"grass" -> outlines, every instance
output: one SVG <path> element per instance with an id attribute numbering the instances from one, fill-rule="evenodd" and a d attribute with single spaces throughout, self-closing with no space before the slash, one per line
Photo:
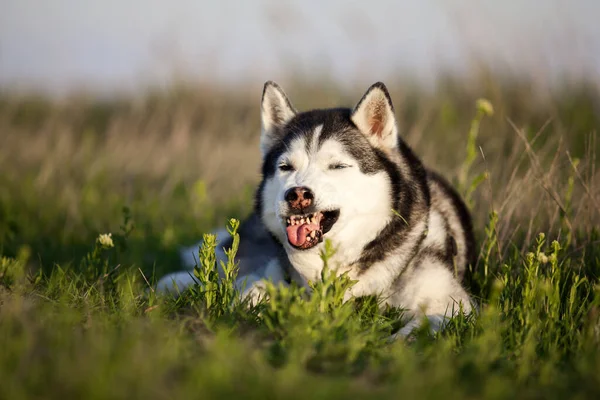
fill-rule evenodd
<path id="1" fill-rule="evenodd" d="M 179 268 L 178 247 L 198 240 L 205 232 L 226 224 L 235 238 L 237 221 L 250 211 L 252 191 L 258 179 L 258 91 L 233 94 L 212 87 L 175 87 L 137 97 L 102 100 L 80 95 L 60 100 L 6 93 L 0 96 L 0 342 L 0 398 L 294 398 L 597 398 L 600 394 L 600 218 L 596 130 L 600 127 L 597 90 L 586 82 L 550 91 L 511 78 L 483 75 L 467 82 L 447 79 L 432 93 L 400 83 L 389 85 L 404 136 L 429 165 L 444 173 L 467 196 L 473 214 L 480 255 L 466 284 L 481 308 L 477 316 L 458 316 L 435 337 L 421 331 L 413 342 L 388 342 L 389 335 L 400 326 L 401 310 L 379 308 L 376 297 L 342 303 L 343 291 L 353 283 L 326 270 L 309 298 L 298 288 L 269 287 L 270 300 L 249 308 L 234 289 L 236 242 L 228 264 L 215 265 L 213 236 L 207 236 L 194 274 L 204 283 L 176 299 L 155 294 L 151 284 L 165 273 Z M 363 91 L 320 90 L 316 84 L 286 88 L 299 109 L 353 103 Z M 216 280 L 216 268 L 225 268 L 228 278 L 223 283 Z M 479 101 L 484 96 L 493 106 L 493 115 Z M 332 249 L 322 255 L 325 264 Z"/>

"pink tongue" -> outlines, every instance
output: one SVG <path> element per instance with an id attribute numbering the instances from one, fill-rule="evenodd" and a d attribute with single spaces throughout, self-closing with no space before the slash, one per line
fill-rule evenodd
<path id="1" fill-rule="evenodd" d="M 306 241 L 307 237 L 311 232 L 319 229 L 319 225 L 314 223 L 306 223 L 301 225 L 291 225 L 286 228 L 288 240 L 292 245 L 297 246 L 302 246 Z"/>

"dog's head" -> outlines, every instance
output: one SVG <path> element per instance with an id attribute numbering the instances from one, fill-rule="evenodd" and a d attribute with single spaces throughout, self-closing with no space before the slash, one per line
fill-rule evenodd
<path id="1" fill-rule="evenodd" d="M 330 238 L 345 261 L 352 261 L 391 219 L 396 189 L 394 176 L 396 169 L 393 161 L 398 155 L 398 133 L 392 105 L 387 89 L 381 82 L 372 85 L 353 109 L 332 109 L 297 112 L 281 88 L 273 82 L 266 82 L 261 103 L 262 121 L 261 149 L 263 157 L 263 179 L 257 198 L 257 208 L 263 222 L 271 233 L 281 241 L 289 255 L 317 252 L 324 238 Z"/>

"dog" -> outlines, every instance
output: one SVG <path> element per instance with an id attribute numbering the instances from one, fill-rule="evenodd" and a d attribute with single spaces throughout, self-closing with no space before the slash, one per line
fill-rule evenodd
<path id="1" fill-rule="evenodd" d="M 395 336 L 407 336 L 427 318 L 431 331 L 437 331 L 460 310 L 471 313 L 475 307 L 461 283 L 469 265 L 474 263 L 474 237 L 471 218 L 467 207 L 449 183 L 438 174 L 425 168 L 420 160 L 400 136 L 390 95 L 382 82 L 372 84 L 354 108 L 313 109 L 302 113 L 296 110 L 281 87 L 269 80 L 264 87 L 261 104 L 261 123 L 262 179 L 256 192 L 254 212 L 240 225 L 239 282 L 246 282 L 244 294 L 255 301 L 265 294 L 265 281 L 277 283 L 293 280 L 303 287 L 320 278 L 323 265 L 320 255 L 325 239 L 329 239 L 336 250 L 328 264 L 339 274 L 345 273 L 356 282 L 346 293 L 345 298 L 376 295 L 387 305 L 404 309 L 410 320 Z M 180 272 L 163 278 L 158 285 L 161 290 L 169 290 L 175 283 L 181 290 L 194 282 L 190 272 Z M 193 267 L 198 245 L 185 250 L 183 255 L 186 265 Z M 226 259 L 221 248 L 216 257 Z M 225 241 L 218 247 L 230 245 Z"/>

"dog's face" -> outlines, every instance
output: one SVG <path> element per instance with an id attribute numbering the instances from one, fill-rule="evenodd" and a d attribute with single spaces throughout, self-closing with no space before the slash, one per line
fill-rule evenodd
<path id="1" fill-rule="evenodd" d="M 274 83 L 268 81 L 263 92 L 261 149 L 263 154 L 263 178 L 258 197 L 261 219 L 271 233 L 277 237 L 284 246 L 292 263 L 307 254 L 317 254 L 324 239 L 329 238 L 337 249 L 337 261 L 349 263 L 356 261 L 365 245 L 375 237 L 391 218 L 395 192 L 393 175 L 395 170 L 391 160 L 397 152 L 397 129 L 389 96 L 383 84 L 373 85 L 363 97 L 354 110 L 344 109 L 316 110 L 303 113 L 296 112 L 282 90 Z"/>

